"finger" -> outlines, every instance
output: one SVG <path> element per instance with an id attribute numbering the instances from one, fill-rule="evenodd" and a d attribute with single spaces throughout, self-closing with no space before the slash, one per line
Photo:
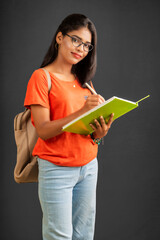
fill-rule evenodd
<path id="1" fill-rule="evenodd" d="M 106 101 L 105 100 L 100 94 L 99 96 L 102 102 Z"/>
<path id="2" fill-rule="evenodd" d="M 110 128 L 113 121 L 114 113 L 112 113 L 109 120 L 107 126 L 108 124 L 108 128 Z"/>
<path id="3" fill-rule="evenodd" d="M 90 108 L 91 108 L 95 107 L 99 105 L 98 101 L 96 99 L 92 98 L 89 96 L 86 101 L 85 104 L 87 106 Z"/>
<path id="4" fill-rule="evenodd" d="M 91 95 L 90 97 L 89 95 L 86 101 L 87 102 L 94 103 L 98 104 L 99 100 L 99 97 L 96 95 Z"/>
<path id="5" fill-rule="evenodd" d="M 94 122 L 95 123 L 97 128 L 101 127 L 101 126 L 97 119 L 95 119 Z"/>
<path id="6" fill-rule="evenodd" d="M 90 95 L 88 96 L 88 100 L 93 101 L 99 102 L 104 100 L 103 99 L 102 96 L 101 96 L 97 94 L 98 95 Z"/>
<path id="7" fill-rule="evenodd" d="M 106 135 L 108 131 L 109 130 L 111 125 L 106 124 L 105 120 L 104 119 L 102 115 L 100 118 L 102 129 L 105 133 Z"/>
<path id="8" fill-rule="evenodd" d="M 105 129 L 106 125 L 105 121 L 103 117 L 104 116 L 100 116 L 100 120 L 102 128 Z"/>
<path id="9" fill-rule="evenodd" d="M 90 124 L 91 127 L 95 132 L 96 128 L 93 124 Z"/>
<path id="10" fill-rule="evenodd" d="M 101 95 L 97 95 L 97 100 L 99 104 L 100 104 L 104 102 L 104 99 Z"/>

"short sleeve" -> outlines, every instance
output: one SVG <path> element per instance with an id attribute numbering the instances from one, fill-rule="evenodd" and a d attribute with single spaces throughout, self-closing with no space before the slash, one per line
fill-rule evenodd
<path id="1" fill-rule="evenodd" d="M 31 105 L 40 105 L 47 108 L 50 108 L 49 104 L 48 91 L 48 84 L 47 77 L 45 73 L 42 69 L 38 69 L 34 71 L 28 83 L 26 94 L 24 102 L 24 106 L 28 108 L 30 108 Z"/>

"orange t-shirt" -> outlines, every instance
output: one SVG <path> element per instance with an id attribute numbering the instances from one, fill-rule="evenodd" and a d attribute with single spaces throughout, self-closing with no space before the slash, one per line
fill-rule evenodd
<path id="1" fill-rule="evenodd" d="M 50 120 L 53 121 L 57 119 L 63 118 L 72 113 L 80 109 L 84 105 L 85 101 L 84 96 L 91 94 L 89 90 L 82 88 L 77 78 L 72 82 L 68 82 L 60 80 L 51 73 L 50 72 L 52 86 L 50 91 L 48 95 L 48 83 L 47 78 L 45 72 L 41 69 L 36 69 L 33 73 L 28 83 L 24 106 L 30 108 L 31 105 L 37 104 L 50 109 Z M 66 132 L 47 140 L 43 140 L 39 137 L 33 151 L 33 155 L 38 157 L 49 161 L 57 165 L 66 166 L 82 166 L 86 164 L 92 160 L 97 156 L 98 146 L 93 141 L 89 134 L 88 136 Z M 34 123 L 32 117 L 32 123 Z"/>

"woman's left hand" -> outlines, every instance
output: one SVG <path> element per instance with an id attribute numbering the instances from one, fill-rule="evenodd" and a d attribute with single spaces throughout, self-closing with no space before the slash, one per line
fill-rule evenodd
<path id="1" fill-rule="evenodd" d="M 100 124 L 99 122 L 96 118 L 94 121 L 94 125 L 92 124 L 90 124 L 90 125 L 94 131 L 93 134 L 93 135 L 95 139 L 98 138 L 103 138 L 108 132 L 110 128 L 113 121 L 114 114 L 112 113 L 109 120 L 107 124 L 106 123 L 103 117 L 101 115 L 100 120 Z"/>

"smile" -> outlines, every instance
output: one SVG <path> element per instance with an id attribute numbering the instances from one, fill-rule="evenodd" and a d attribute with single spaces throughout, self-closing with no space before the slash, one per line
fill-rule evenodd
<path id="1" fill-rule="evenodd" d="M 72 52 L 72 54 L 75 58 L 80 59 L 81 57 L 82 56 L 76 53 Z"/>

